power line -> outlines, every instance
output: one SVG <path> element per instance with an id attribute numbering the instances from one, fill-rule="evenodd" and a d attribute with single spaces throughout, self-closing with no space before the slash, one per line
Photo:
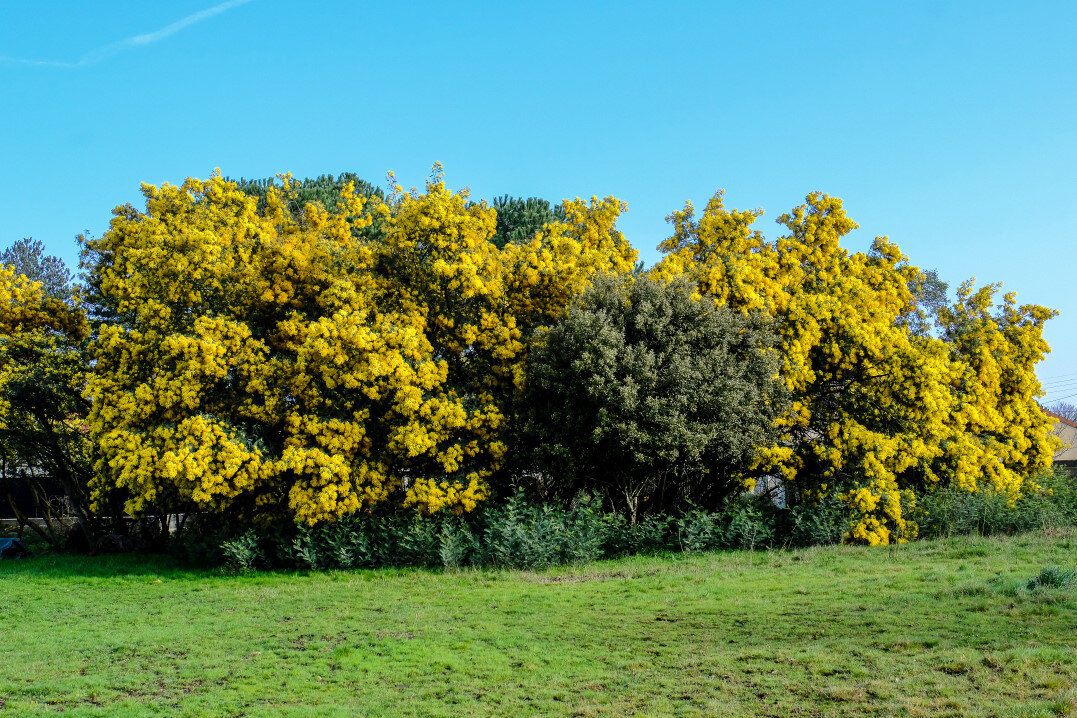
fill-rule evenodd
<path id="1" fill-rule="evenodd" d="M 1072 382 L 1068 384 L 1049 385 L 1041 384 L 1041 388 L 1048 392 L 1053 391 L 1064 391 L 1073 388 L 1077 388 L 1077 382 Z"/>
<path id="2" fill-rule="evenodd" d="M 1048 388 L 1067 388 L 1071 386 L 1077 386 L 1077 380 L 1071 380 L 1063 382 L 1041 382 L 1041 386 Z"/>
<path id="3" fill-rule="evenodd" d="M 1077 373 L 1070 373 L 1072 374 L 1067 374 L 1051 376 L 1047 377 L 1041 377 L 1045 381 L 1060 381 L 1071 380 L 1077 377 Z"/>
<path id="4" fill-rule="evenodd" d="M 1048 381 L 1063 380 L 1074 378 L 1077 378 L 1077 372 L 1072 372 L 1068 373 L 1055 375 L 1045 376 L 1041 378 Z"/>
<path id="5" fill-rule="evenodd" d="M 1049 384 L 1053 385 L 1070 383 L 1077 382 L 1077 377 L 1072 377 L 1070 378 L 1042 379 L 1041 382 L 1045 384 Z"/>

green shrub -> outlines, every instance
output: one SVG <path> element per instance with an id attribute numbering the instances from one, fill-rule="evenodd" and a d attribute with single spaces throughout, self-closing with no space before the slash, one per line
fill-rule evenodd
<path id="1" fill-rule="evenodd" d="M 522 455 L 530 456 L 532 465 L 546 480 L 545 493 L 566 503 L 583 492 L 602 496 L 608 507 L 630 517 L 631 524 L 651 513 L 671 513 L 694 506 L 716 511 L 740 491 L 744 475 L 752 470 L 755 448 L 777 440 L 774 420 L 783 413 L 788 391 L 777 377 L 777 355 L 768 350 L 778 341 L 771 322 L 756 314 L 746 314 L 695 299 L 696 285 L 688 280 L 665 282 L 641 276 L 599 278 L 534 346 L 529 360 L 527 389 L 520 405 Z"/>
<path id="2" fill-rule="evenodd" d="M 701 551 L 716 547 L 718 534 L 715 515 L 699 510 L 693 510 L 684 513 L 674 521 L 678 546 L 681 550 L 689 552 Z"/>
<path id="3" fill-rule="evenodd" d="M 756 497 L 745 497 L 729 501 L 720 512 L 708 512 L 700 510 L 686 511 L 674 521 L 677 548 L 686 551 L 697 551 L 717 549 L 741 549 L 750 550 L 770 547 L 777 543 L 781 543 L 777 529 L 777 517 L 779 512 L 768 503 Z"/>
<path id="4" fill-rule="evenodd" d="M 259 547 L 259 541 L 253 529 L 245 533 L 233 539 L 222 542 L 220 546 L 223 563 L 227 568 L 238 571 L 249 571 L 259 566 L 263 561 L 263 556 Z"/>
<path id="5" fill-rule="evenodd" d="M 623 514 L 606 514 L 605 519 L 605 540 L 603 550 L 604 555 L 612 557 L 643 553 L 653 553 L 676 548 L 676 518 L 668 515 L 649 515 L 633 524 Z"/>
<path id="6" fill-rule="evenodd" d="M 1066 588 L 1077 583 L 1077 573 L 1073 570 L 1056 567 L 1045 567 L 1037 575 L 1030 579 L 1027 585 L 1027 589 L 1031 591 L 1038 589 L 1061 589 Z"/>
<path id="7" fill-rule="evenodd" d="M 442 516 L 426 517 L 409 512 L 377 516 L 361 515 L 311 527 L 302 526 L 282 527 L 257 533 L 252 530 L 219 542 L 219 562 L 234 570 L 269 567 L 315 570 L 392 566 L 444 567 L 483 566 L 514 568 L 538 568 L 553 565 L 591 561 L 605 555 L 609 520 L 591 501 L 583 501 L 573 510 L 530 504 L 517 495 L 497 507 L 488 507 L 468 517 Z"/>
<path id="8" fill-rule="evenodd" d="M 799 547 L 840 543 L 849 524 L 848 507 L 831 497 L 781 510 L 760 496 L 743 496 L 727 500 L 718 512 L 692 508 L 673 515 L 651 514 L 633 523 L 625 513 L 602 512 L 598 498 L 579 498 L 571 508 L 531 502 L 518 493 L 500 503 L 487 505 L 469 516 L 424 516 L 411 512 L 356 515 L 314 527 L 288 526 L 224 536 L 216 526 L 198 524 L 174 545 L 176 553 L 198 563 L 215 563 L 240 572 L 263 567 L 315 570 L 409 566 L 433 568 L 489 567 L 534 569 L 642 553 L 728 549 L 755 550 L 787 546 Z M 943 489 L 922 497 L 916 510 L 922 538 L 971 533 L 1011 533 L 1077 522 L 1077 489 L 1070 474 L 1049 472 L 1036 478 L 1042 488 L 1012 501 L 1001 494 Z"/>
<path id="9" fill-rule="evenodd" d="M 567 562 L 564 555 L 573 528 L 568 523 L 566 513 L 549 506 L 535 506 L 513 499 L 506 504 L 487 513 L 483 535 L 482 553 L 486 563 L 491 566 L 502 567 L 537 568 Z"/>
<path id="10" fill-rule="evenodd" d="M 1063 522 L 1068 525 L 1077 525 L 1077 474 L 1061 467 L 1056 467 L 1036 477 L 1037 482 L 1042 488 L 1048 499 Z"/>
<path id="11" fill-rule="evenodd" d="M 974 533 L 982 535 L 1009 534 L 1077 523 L 1077 487 L 1073 478 L 1066 471 L 1046 471 L 1034 478 L 1040 489 L 1029 491 L 1015 499 L 1005 494 L 988 490 L 971 492 L 949 487 L 925 494 L 920 497 L 914 517 L 920 528 L 920 536 L 926 538 Z"/>
<path id="12" fill-rule="evenodd" d="M 851 520 L 848 506 L 832 496 L 826 496 L 818 501 L 799 504 L 789 509 L 782 514 L 781 532 L 787 544 L 793 547 L 801 547 L 838 544 L 842 542 Z"/>
<path id="13" fill-rule="evenodd" d="M 447 522 L 443 527 L 439 539 L 439 555 L 442 565 L 446 568 L 453 569 L 468 565 L 473 562 L 473 557 L 478 554 L 480 545 L 467 523 L 460 522 L 457 526 Z"/>
<path id="14" fill-rule="evenodd" d="M 718 528 L 716 548 L 729 549 L 742 549 L 751 550 L 770 547 L 777 538 L 776 513 L 772 504 L 754 497 L 745 497 L 729 502 L 716 516 L 716 524 Z"/>

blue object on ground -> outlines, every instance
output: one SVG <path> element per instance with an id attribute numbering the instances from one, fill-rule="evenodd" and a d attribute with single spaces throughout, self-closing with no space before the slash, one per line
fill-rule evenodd
<path id="1" fill-rule="evenodd" d="M 0 559 L 20 559 L 31 556 L 30 552 L 22 542 L 21 540 L 14 538 L 0 538 Z"/>

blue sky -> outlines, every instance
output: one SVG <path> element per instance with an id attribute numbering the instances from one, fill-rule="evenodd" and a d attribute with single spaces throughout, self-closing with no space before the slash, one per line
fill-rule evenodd
<path id="1" fill-rule="evenodd" d="M 1017 291 L 1020 301 L 1044 304 L 1062 311 L 1046 332 L 1054 352 L 1039 370 L 1054 399 L 1077 401 L 1077 300 L 1073 291 L 1077 213 L 1077 2 L 730 3 L 299 3 L 276 0 L 89 3 L 9 0 L 0 30 L 0 159 L 0 245 L 31 235 L 74 264 L 77 232 L 102 233 L 116 204 L 140 201 L 139 182 L 177 182 L 220 168 L 229 176 L 313 175 L 351 170 L 379 184 L 389 169 L 406 185 L 421 185 L 434 161 L 444 162 L 450 186 L 469 186 L 476 198 L 509 194 L 549 198 L 615 194 L 630 205 L 621 227 L 649 264 L 659 257 L 654 247 L 669 233 L 663 218 L 689 198 L 699 205 L 721 187 L 730 206 L 764 208 L 763 230 L 775 237 L 774 219 L 816 189 L 841 197 L 860 227 L 846 246 L 863 250 L 875 235 L 888 235 L 920 266 L 936 269 L 954 286 L 970 276 Z"/>

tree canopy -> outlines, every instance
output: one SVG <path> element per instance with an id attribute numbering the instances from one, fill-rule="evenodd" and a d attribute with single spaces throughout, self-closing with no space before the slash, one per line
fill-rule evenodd
<path id="1" fill-rule="evenodd" d="M 260 199 L 221 177 L 145 189 L 146 212 L 119 208 L 107 234 L 85 242 L 91 303 L 112 308 L 95 341 L 89 424 L 94 444 L 95 491 L 100 501 L 118 492 L 134 514 L 178 506 L 256 518 L 289 517 L 312 523 L 387 503 L 427 511 L 470 511 L 489 494 L 488 479 L 499 467 L 505 452 L 506 410 L 523 376 L 527 335 L 554 317 L 598 272 L 626 272 L 636 255 L 612 227 L 621 208 L 617 201 L 567 202 L 564 221 L 549 227 L 545 234 L 501 252 L 489 241 L 495 230 L 495 211 L 447 189 L 437 173 L 421 194 L 404 193 L 388 201 L 347 184 L 332 207 L 310 201 L 296 214 L 296 188 L 286 179 Z M 376 222 L 381 225 L 376 239 L 362 232 Z"/>
<path id="2" fill-rule="evenodd" d="M 774 421 L 785 412 L 786 389 L 777 376 L 776 338 L 770 320 L 758 313 L 744 314 L 694 298 L 695 283 L 681 277 L 668 283 L 642 276 L 599 277 L 544 336 L 534 349 L 529 363 L 524 432 L 550 487 L 570 498 L 583 491 L 599 491 L 634 520 L 641 511 L 670 511 L 689 504 L 715 509 L 729 496 L 753 488 L 757 474 L 752 471 L 756 448 L 777 440 Z"/>
<path id="3" fill-rule="evenodd" d="M 847 539 L 882 544 L 916 537 L 910 509 L 923 494 L 943 487 L 1016 496 L 1035 488 L 1032 477 L 1050 462 L 1057 441 L 1037 400 L 1043 394 L 1034 369 L 1048 350 L 1042 331 L 1053 310 L 1019 303 L 996 284 L 961 283 L 952 297 L 935 273 L 917 268 L 884 236 L 866 252 L 849 252 L 840 243 L 856 226 L 838 199 L 817 192 L 779 219 L 780 235 L 769 241 L 754 225 L 762 212 L 726 209 L 719 191 L 698 217 L 691 203 L 672 215 L 673 235 L 660 245 L 664 259 L 646 273 L 616 224 L 626 205 L 612 197 L 550 203 L 502 197 L 489 204 L 448 189 L 437 165 L 423 190 L 383 192 L 351 175 L 234 182 L 218 176 L 158 187 L 144 184 L 145 208 L 117 206 L 107 233 L 81 240 L 84 284 L 73 294 L 66 268 L 30 239 L 8 249 L 0 276 L 0 415 L 9 456 L 22 455 L 78 478 L 100 508 L 139 516 L 204 511 L 234 522 L 296 521 L 311 524 L 378 509 L 463 513 L 512 490 L 520 476 L 542 473 L 557 500 L 571 502 L 578 492 L 601 493 L 618 512 L 675 511 L 693 503 L 713 507 L 760 476 L 779 477 L 791 505 L 838 501 L 854 513 Z"/>
<path id="4" fill-rule="evenodd" d="M 42 242 L 28 238 L 23 238 L 6 248 L 0 255 L 0 265 L 11 267 L 17 275 L 22 275 L 33 281 L 41 283 L 45 295 L 54 299 L 65 300 L 71 297 L 73 276 L 61 258 L 45 254 Z"/>
<path id="5" fill-rule="evenodd" d="M 777 218 L 786 233 L 770 243 L 752 226 L 763 212 L 727 210 L 719 191 L 697 219 L 691 203 L 671 216 L 675 234 L 659 247 L 668 255 L 653 270 L 658 277 L 688 276 L 697 282 L 700 294 L 735 310 L 764 312 L 775 319 L 780 337 L 781 373 L 795 401 L 780 422 L 783 438 L 758 453 L 759 466 L 782 473 L 792 501 L 810 501 L 831 491 L 840 494 L 859 515 L 850 536 L 873 544 L 916 536 L 906 511 L 918 492 L 949 484 L 973 491 L 984 487 L 1016 495 L 1034 472 L 1050 464 L 1053 446 L 1046 417 L 1035 402 L 1041 391 L 1033 369 L 1049 350 L 1041 330 L 1054 311 L 1037 305 L 1018 305 L 1012 292 L 997 302 L 998 284 L 976 289 L 970 281 L 960 286 L 953 306 L 941 306 L 936 292 L 924 293 L 934 279 L 910 264 L 896 245 L 878 236 L 867 253 L 849 253 L 838 242 L 857 226 L 845 213 L 841 200 L 819 193 L 808 194 L 805 204 Z M 940 337 L 921 331 L 911 318 L 923 318 L 928 311 L 937 315 Z"/>

